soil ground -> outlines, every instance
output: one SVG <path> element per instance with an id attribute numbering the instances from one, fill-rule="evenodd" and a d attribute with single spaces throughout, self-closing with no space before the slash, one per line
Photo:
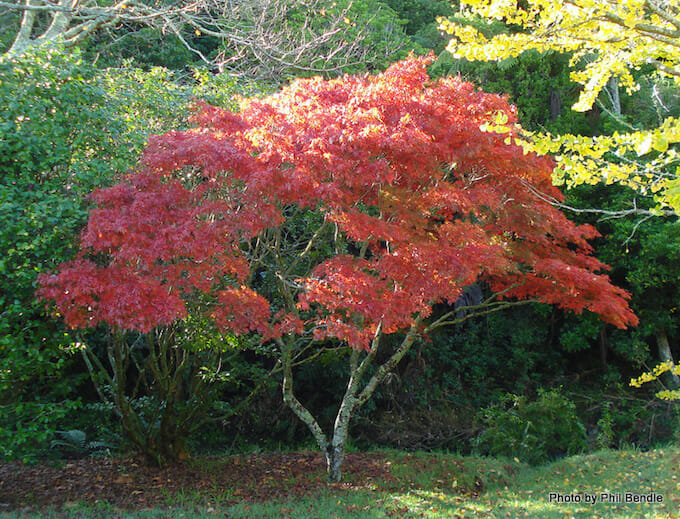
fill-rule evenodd
<path id="1" fill-rule="evenodd" d="M 26 465 L 20 462 L 0 463 L 0 511 L 69 506 L 85 501 L 89 503 L 107 502 L 116 507 L 137 510 L 165 506 L 180 496 L 189 496 L 191 501 L 209 506 L 213 503 L 230 504 L 247 500 L 258 501 L 281 497 L 306 495 L 327 486 L 339 488 L 354 488 L 378 481 L 382 484 L 390 482 L 389 464 L 381 454 L 348 454 L 343 467 L 343 483 L 331 485 L 325 481 L 325 460 L 321 454 L 306 452 L 279 454 L 262 454 L 222 457 L 202 457 L 161 468 L 147 466 L 140 458 L 93 458 L 47 462 L 36 465 Z"/>

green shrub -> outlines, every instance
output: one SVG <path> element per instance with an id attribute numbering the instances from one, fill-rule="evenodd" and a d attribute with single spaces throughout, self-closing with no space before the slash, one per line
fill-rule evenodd
<path id="1" fill-rule="evenodd" d="M 74 428 L 70 422 L 81 403 L 76 395 L 84 395 L 83 404 L 95 395 L 86 380 L 87 374 L 84 365 L 75 363 L 66 352 L 82 341 L 66 330 L 58 316 L 50 315 L 43 304 L 35 301 L 36 278 L 40 273 L 53 270 L 74 255 L 79 232 L 86 220 L 88 208 L 86 196 L 93 188 L 110 184 L 113 178 L 134 166 L 150 132 L 161 133 L 184 126 L 194 95 L 221 105 L 227 105 L 237 89 L 233 79 L 200 73 L 182 83 L 170 72 L 159 67 L 144 72 L 127 64 L 117 69 L 98 70 L 84 61 L 79 53 L 50 48 L 34 50 L 18 58 L 0 57 L 0 233 L 0 459 L 17 458 L 30 459 L 48 451 L 50 440 L 55 441 L 55 430 Z M 88 435 L 99 438 L 97 431 L 88 431 Z"/>
<path id="2" fill-rule="evenodd" d="M 86 219 L 86 206 L 82 194 L 95 185 L 106 182 L 120 162 L 112 158 L 121 156 L 116 147 L 123 125 L 118 123 L 92 71 L 76 57 L 65 55 L 53 49 L 39 51 L 21 58 L 0 58 L 0 237 L 0 458 L 30 458 L 47 447 L 53 431 L 67 414 L 79 404 L 73 393 L 84 377 L 70 374 L 68 357 L 63 351 L 72 341 L 61 323 L 47 315 L 43 306 L 34 300 L 36 276 L 72 256 L 77 233 Z"/>
<path id="3" fill-rule="evenodd" d="M 537 464 L 583 451 L 587 448 L 585 428 L 577 416 L 574 404 L 555 389 L 547 391 L 540 391 L 537 400 L 529 401 L 525 396 L 506 395 L 496 404 L 485 409 L 482 413 L 483 430 L 476 439 L 476 447 L 480 453 L 495 456 L 503 456 L 517 458 L 528 463 Z"/>

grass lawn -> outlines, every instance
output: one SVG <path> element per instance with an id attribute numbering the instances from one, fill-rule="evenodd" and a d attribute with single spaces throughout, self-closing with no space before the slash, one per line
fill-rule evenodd
<path id="1" fill-rule="evenodd" d="M 225 484 L 211 488 L 186 487 L 166 492 L 161 505 L 157 500 L 151 506 L 121 507 L 101 502 L 73 500 L 54 508 L 45 504 L 29 503 L 10 511 L 0 512 L 2 519 L 35 518 L 250 518 L 381 518 L 396 517 L 419 518 L 507 517 L 576 518 L 614 517 L 619 518 L 680 518 L 680 447 L 669 447 L 646 452 L 631 450 L 610 450 L 572 457 L 539 467 L 531 467 L 514 460 L 502 460 L 445 454 L 407 453 L 392 451 L 354 455 L 342 483 L 331 485 L 323 481 L 323 465 L 320 456 L 310 465 L 310 454 L 301 459 L 291 456 L 276 459 L 283 461 L 278 465 L 270 458 L 264 466 L 270 467 L 248 484 Z M 192 462 L 215 474 L 226 467 L 220 459 L 197 459 Z M 259 471 L 259 460 L 240 456 L 236 465 Z M 304 463 L 310 468 L 286 472 L 286 467 Z"/>

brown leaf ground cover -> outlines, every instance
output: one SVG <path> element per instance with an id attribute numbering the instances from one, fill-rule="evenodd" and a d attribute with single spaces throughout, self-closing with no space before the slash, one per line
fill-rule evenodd
<path id="1" fill-rule="evenodd" d="M 249 500 L 256 501 L 287 497 L 303 496 L 327 487 L 351 489 L 376 483 L 389 486 L 393 478 L 390 473 L 389 462 L 383 455 L 374 453 L 349 454 L 345 462 L 343 483 L 332 485 L 325 482 L 325 462 L 322 455 L 309 452 L 279 454 L 257 454 L 223 457 L 202 457 L 161 468 L 147 466 L 140 458 L 95 458 L 49 462 L 32 466 L 17 462 L 0 464 L 0 512 L 9 510 L 67 506 L 84 501 L 92 504 L 102 502 L 126 509 L 143 509 L 169 505 L 175 495 L 188 495 L 193 497 L 192 501 L 209 506 L 216 503 L 224 505 Z"/>

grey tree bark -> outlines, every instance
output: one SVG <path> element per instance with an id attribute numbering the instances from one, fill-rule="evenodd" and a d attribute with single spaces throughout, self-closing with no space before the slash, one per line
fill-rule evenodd
<path id="1" fill-rule="evenodd" d="M 326 458 L 328 482 L 340 482 L 342 475 L 341 469 L 344 459 L 351 419 L 358 408 L 370 399 L 379 384 L 384 378 L 398 363 L 409 350 L 418 336 L 417 330 L 421 320 L 417 319 L 410 328 L 402 342 L 385 363 L 381 365 L 365 384 L 362 384 L 367 369 L 372 363 L 379 349 L 382 333 L 379 326 L 374 337 L 369 351 L 364 354 L 357 350 L 352 350 L 349 360 L 350 374 L 345 391 L 332 430 L 328 435 L 324 432 L 311 412 L 295 397 L 293 387 L 293 339 L 278 341 L 282 351 L 281 359 L 284 367 L 283 394 L 284 401 L 289 407 L 309 429 Z"/>
<path id="2" fill-rule="evenodd" d="M 662 330 L 656 333 L 657 345 L 660 358 L 662 362 L 669 362 L 674 363 L 669 341 L 666 331 Z M 669 371 L 664 374 L 664 379 L 665 385 L 671 389 L 677 389 L 680 385 L 680 377 L 672 372 Z"/>

